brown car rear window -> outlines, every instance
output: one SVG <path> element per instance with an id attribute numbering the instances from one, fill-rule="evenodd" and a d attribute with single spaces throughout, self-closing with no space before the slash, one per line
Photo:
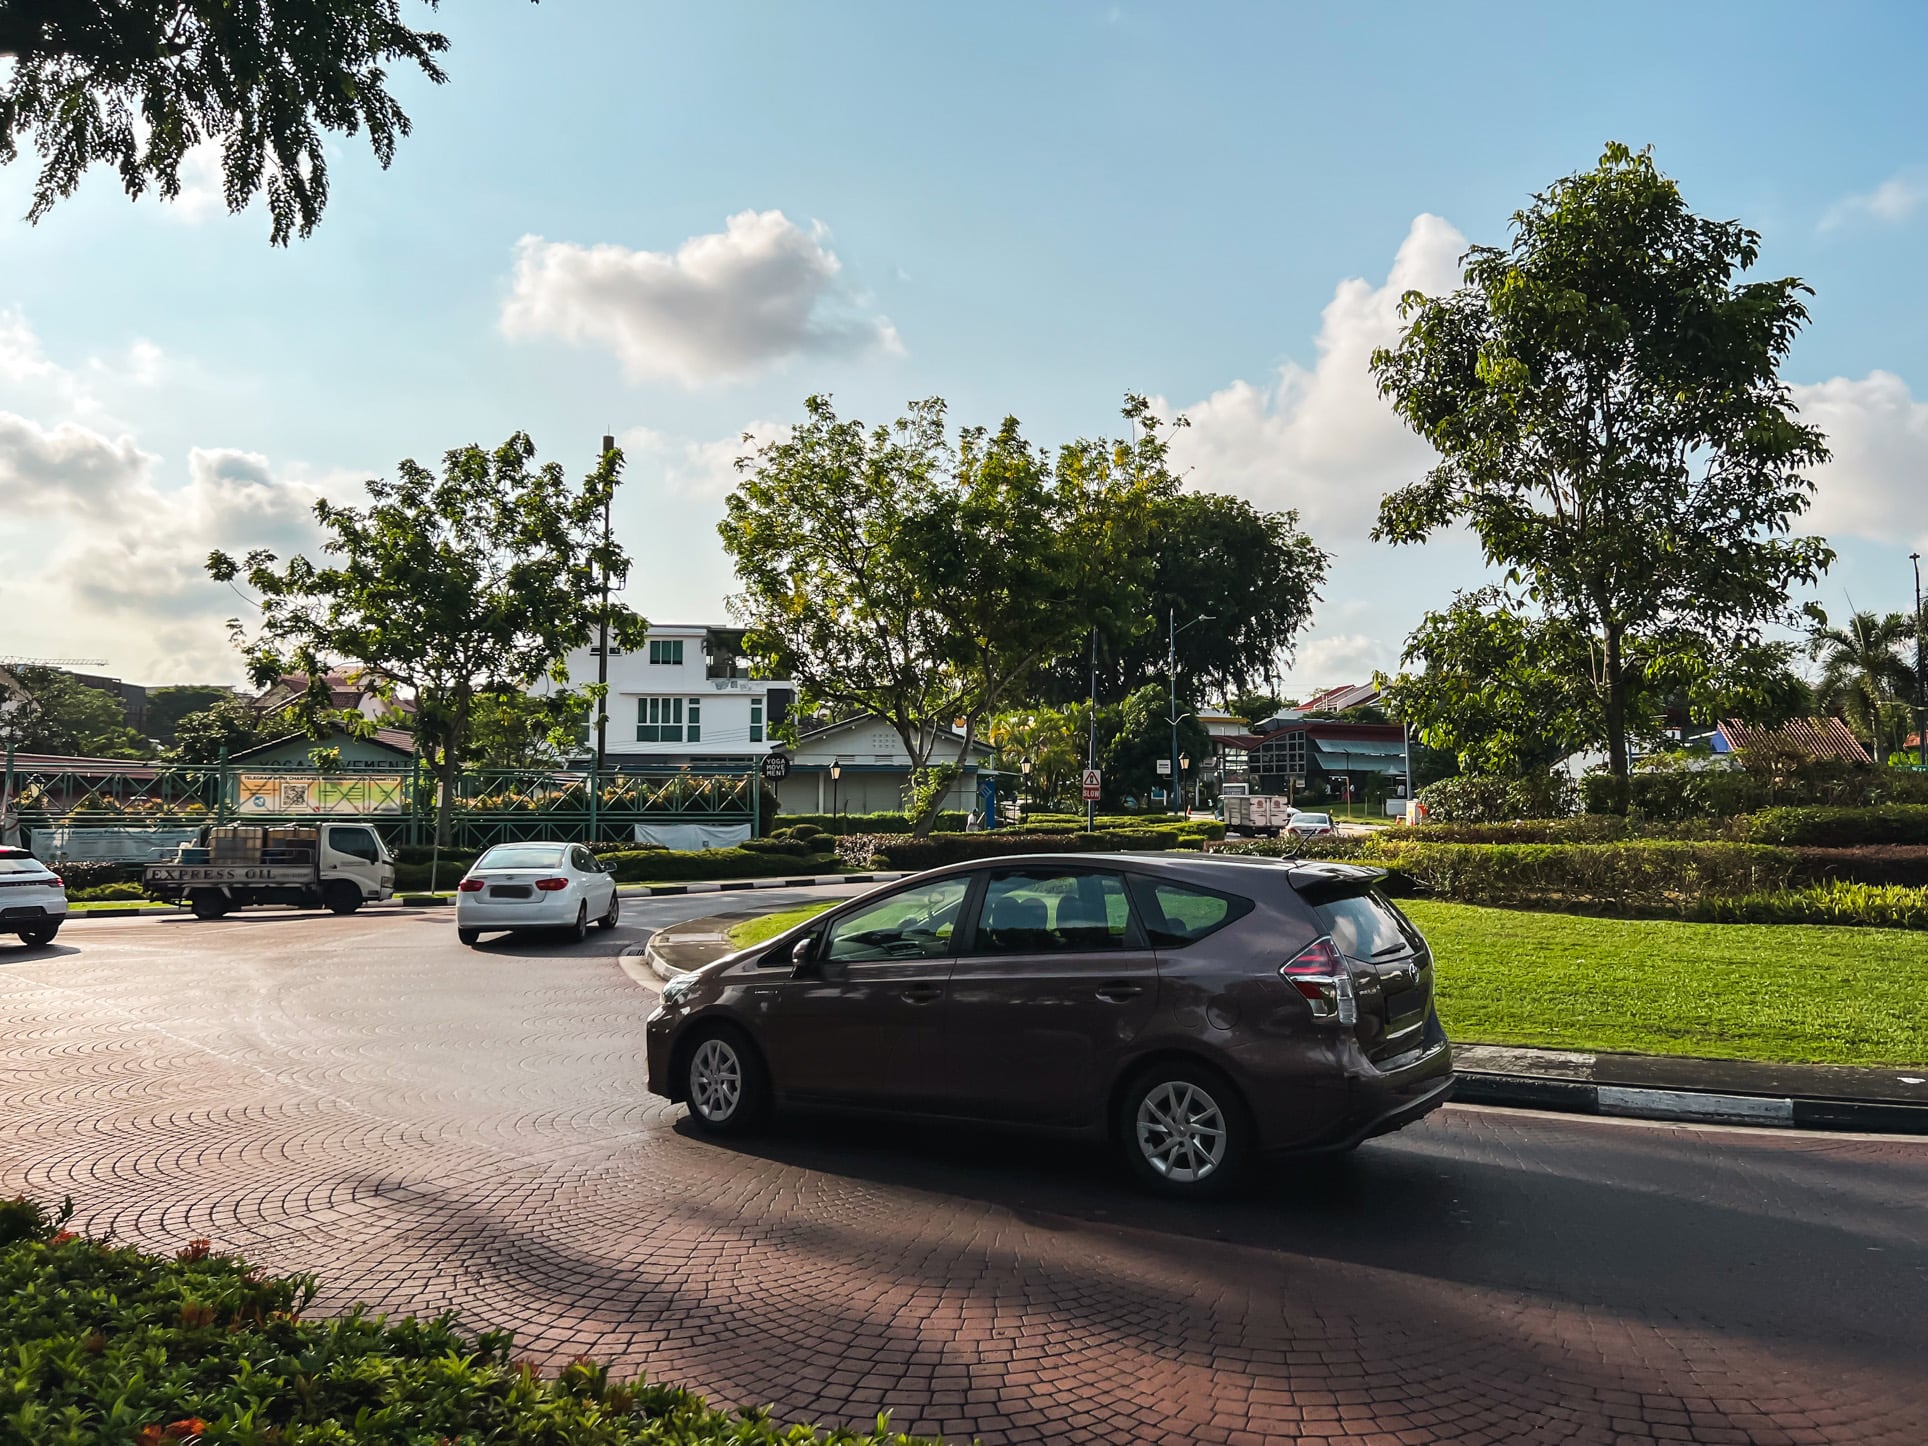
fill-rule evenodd
<path id="1" fill-rule="evenodd" d="M 1207 937 L 1249 912 L 1254 906 L 1250 899 L 1185 884 L 1133 875 L 1130 881 L 1135 901 L 1154 948 L 1180 949 Z"/>

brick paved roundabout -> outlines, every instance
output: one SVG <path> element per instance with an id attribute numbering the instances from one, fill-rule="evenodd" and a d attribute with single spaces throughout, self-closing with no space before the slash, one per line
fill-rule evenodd
<path id="1" fill-rule="evenodd" d="M 1335 1167 L 1281 1169 L 1248 1201 L 1206 1209 L 1136 1197 L 1100 1156 L 988 1135 L 803 1122 L 740 1148 L 704 1142 L 642 1087 L 641 1022 L 654 1000 L 616 961 L 654 925 L 715 910 L 714 898 L 635 902 L 621 931 L 581 946 L 528 942 L 459 949 L 446 913 L 382 909 L 347 918 L 267 913 L 210 923 L 166 919 L 74 924 L 47 950 L 0 947 L 0 1191 L 74 1197 L 87 1224 L 160 1249 L 203 1234 L 277 1268 L 319 1271 L 325 1306 L 461 1312 L 471 1325 L 514 1328 L 527 1355 L 558 1362 L 581 1352 L 793 1418 L 857 1423 L 889 1408 L 898 1427 L 990 1442 L 1836 1442 L 1922 1446 L 1928 1430 L 1928 1142 L 1647 1125 L 1453 1107 Z"/>

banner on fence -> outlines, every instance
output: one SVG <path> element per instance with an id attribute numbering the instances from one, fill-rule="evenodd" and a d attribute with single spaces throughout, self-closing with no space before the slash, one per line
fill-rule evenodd
<path id="1" fill-rule="evenodd" d="M 180 846 L 197 841 L 198 829 L 191 827 L 132 828 L 111 826 L 37 828 L 30 830 L 33 854 L 46 863 L 110 862 L 141 863 L 172 859 Z"/>
<path id="2" fill-rule="evenodd" d="M 298 814 L 331 815 L 403 814 L 408 812 L 407 775 L 398 774 L 311 775 L 298 777 L 242 774 L 237 781 L 236 813 L 238 817 Z"/>

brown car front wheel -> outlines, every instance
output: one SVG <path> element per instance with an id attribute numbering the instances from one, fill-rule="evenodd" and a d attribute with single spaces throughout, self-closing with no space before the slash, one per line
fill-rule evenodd
<path id="1" fill-rule="evenodd" d="M 683 1054 L 682 1085 L 692 1123 L 702 1132 L 720 1135 L 751 1134 L 765 1122 L 770 1108 L 771 1093 L 768 1078 L 756 1049 L 738 1029 L 716 1026 L 697 1037 Z"/>

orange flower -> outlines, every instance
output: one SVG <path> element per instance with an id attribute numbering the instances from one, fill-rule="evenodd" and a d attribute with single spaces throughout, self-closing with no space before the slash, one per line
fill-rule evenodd
<path id="1" fill-rule="evenodd" d="M 190 1240 L 184 1248 L 176 1253 L 177 1260 L 189 1263 L 197 1262 L 207 1258 L 211 1250 L 211 1241 L 207 1238 L 196 1238 Z"/>
<path id="2" fill-rule="evenodd" d="M 52 1237 L 49 1242 L 50 1249 L 60 1247 L 78 1238 L 75 1232 L 61 1230 Z"/>

